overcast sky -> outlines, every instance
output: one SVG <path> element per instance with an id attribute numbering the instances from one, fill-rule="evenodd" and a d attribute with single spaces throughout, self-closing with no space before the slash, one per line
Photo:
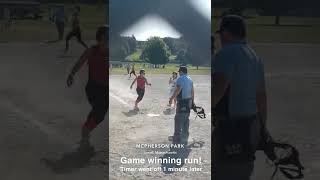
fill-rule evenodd
<path id="1" fill-rule="evenodd" d="M 181 37 L 181 33 L 179 32 L 172 26 L 162 18 L 159 16 L 155 14 L 147 14 L 147 15 L 143 17 L 123 32 L 120 34 L 123 36 L 130 36 L 134 35 L 138 41 L 146 41 L 149 37 L 156 36 L 164 38 L 162 37 L 170 37 L 177 38 Z M 211 19 L 211 0 L 188 0 L 196 10 L 206 18 L 209 20 Z"/>

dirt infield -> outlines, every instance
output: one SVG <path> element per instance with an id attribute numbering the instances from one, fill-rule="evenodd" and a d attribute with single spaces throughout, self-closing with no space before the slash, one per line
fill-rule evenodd
<path id="1" fill-rule="evenodd" d="M 178 156 L 190 159 L 202 157 L 202 165 L 186 165 L 182 167 L 195 167 L 202 168 L 202 171 L 196 172 L 166 172 L 162 171 L 142 172 L 131 172 L 121 171 L 119 167 L 149 167 L 153 168 L 160 167 L 162 164 L 153 164 L 135 165 L 121 164 L 120 157 L 139 158 L 166 157 L 165 153 L 156 154 L 148 154 L 147 152 L 153 151 L 165 152 L 169 151 L 169 148 L 144 149 L 140 148 L 136 148 L 136 144 L 170 144 L 167 137 L 173 134 L 174 123 L 173 119 L 174 115 L 163 112 L 167 107 L 169 97 L 168 93 L 168 82 L 170 75 L 150 75 L 146 72 L 148 80 L 152 85 L 152 87 L 147 87 L 144 99 L 141 103 L 140 111 L 137 115 L 132 111 L 134 102 L 136 98 L 135 88 L 132 90 L 128 89 L 133 79 L 128 79 L 128 75 L 114 75 L 110 77 L 110 113 L 110 130 L 109 134 L 110 142 L 110 175 L 111 179 L 197 179 L 210 179 L 211 158 L 210 153 L 211 143 L 210 128 L 211 119 L 210 116 L 210 76 L 200 75 L 191 76 L 195 84 L 195 103 L 205 108 L 209 117 L 206 119 L 194 119 L 196 114 L 192 113 L 190 117 L 190 132 L 189 143 L 198 142 L 204 141 L 203 147 L 199 148 L 193 147 L 178 152 Z M 170 158 L 170 153 L 166 153 Z"/>
<path id="2" fill-rule="evenodd" d="M 0 137 L 1 141 L 0 150 L 1 155 L 0 158 L 1 163 L 0 167 L 1 179 L 6 180 L 11 180 L 22 179 L 26 180 L 59 179 L 63 180 L 78 179 L 103 179 L 105 176 L 104 168 L 105 146 L 106 128 L 104 123 L 93 133 L 92 138 L 93 144 L 98 152 L 95 156 L 90 159 L 84 155 L 79 155 L 75 150 L 80 137 L 80 128 L 86 117 L 89 110 L 89 106 L 86 101 L 84 90 L 86 79 L 86 70 L 81 71 L 75 82 L 74 87 L 68 89 L 65 82 L 67 74 L 75 61 L 83 49 L 75 43 L 72 43 L 70 54 L 61 57 L 64 48 L 64 44 L 56 44 L 48 45 L 37 43 L 10 43 L 8 44 L 0 44 L 0 52 L 1 56 L 0 75 L 1 82 L 0 93 L 0 115 L 1 119 L 0 124 Z"/>
<path id="3" fill-rule="evenodd" d="M 320 48 L 320 44 L 269 44 L 254 44 L 252 45 L 260 56 L 264 59 L 267 82 L 268 104 L 268 127 L 275 139 L 279 139 L 292 144 L 299 149 L 302 162 L 305 166 L 305 180 L 315 180 L 320 178 L 320 165 L 319 161 L 320 155 L 320 145 L 319 141 L 320 133 L 318 128 L 320 127 L 318 108 L 320 105 L 319 98 L 320 100 L 320 56 L 318 52 Z M 257 179 L 266 180 L 270 178 L 273 168 L 269 167 L 264 161 L 265 157 L 258 152 L 256 164 L 255 173 L 253 179 Z M 279 174 L 279 179 L 286 179 L 281 175 Z"/>

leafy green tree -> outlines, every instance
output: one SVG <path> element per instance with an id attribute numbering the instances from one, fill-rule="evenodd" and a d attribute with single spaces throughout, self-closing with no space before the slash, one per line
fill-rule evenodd
<path id="1" fill-rule="evenodd" d="M 170 53 L 165 43 L 161 38 L 157 37 L 152 37 L 147 40 L 147 41 L 140 57 L 140 59 L 143 59 L 148 62 L 152 64 L 158 65 L 161 64 L 166 64 L 169 60 Z"/>
<path id="2" fill-rule="evenodd" d="M 176 60 L 178 62 L 181 64 L 187 64 L 186 51 L 182 50 L 180 50 L 177 55 Z"/>
<path id="3" fill-rule="evenodd" d="M 176 54 L 176 52 L 177 52 L 175 39 L 170 37 L 166 37 L 164 38 L 163 39 L 163 40 L 166 44 L 170 50 L 172 54 Z"/>
<path id="4" fill-rule="evenodd" d="M 177 59 L 177 61 L 181 64 L 192 64 L 193 66 L 197 66 L 197 70 L 200 65 L 201 65 L 200 61 L 196 58 L 195 57 L 192 53 L 191 49 L 189 47 L 185 50 L 183 50 L 179 51 L 179 52 L 176 59 Z"/>
<path id="5" fill-rule="evenodd" d="M 163 40 L 166 44 L 170 50 L 170 52 L 174 55 L 178 55 L 179 52 L 183 50 L 186 50 L 187 46 L 187 44 L 183 38 L 182 37 L 177 39 L 177 38 L 166 37 L 164 38 L 163 39 Z"/>
<path id="6" fill-rule="evenodd" d="M 197 71 L 198 69 L 201 64 L 201 61 L 200 63 L 199 59 L 196 58 L 190 49 L 189 47 L 188 49 L 185 56 L 186 56 L 186 58 L 188 62 L 188 63 L 192 64 L 192 65 L 197 67 Z"/>

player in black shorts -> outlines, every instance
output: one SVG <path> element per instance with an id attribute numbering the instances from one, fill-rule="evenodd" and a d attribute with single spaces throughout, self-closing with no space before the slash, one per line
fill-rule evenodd
<path id="1" fill-rule="evenodd" d="M 139 110 L 138 105 L 138 103 L 142 100 L 145 93 L 145 85 L 147 85 L 151 86 L 151 83 L 148 83 L 148 82 L 145 76 L 145 70 L 144 69 L 140 70 L 140 75 L 135 78 L 130 87 L 131 90 L 136 81 L 137 82 L 137 86 L 136 91 L 138 95 L 138 96 L 135 102 L 134 110 L 138 111 Z"/>
<path id="2" fill-rule="evenodd" d="M 109 87 L 108 78 L 108 59 L 109 55 L 108 54 L 108 32 L 109 26 L 102 26 L 97 29 L 96 36 L 97 44 L 91 47 L 84 52 L 79 59 L 75 64 L 71 72 L 68 77 L 67 82 L 68 87 L 72 86 L 74 79 L 74 77 L 81 67 L 88 64 L 88 82 L 85 89 L 88 101 L 91 106 L 91 110 L 87 117 L 85 122 L 82 127 L 81 134 L 81 138 L 80 147 L 89 147 L 89 138 L 91 133 L 105 118 L 108 108 L 108 92 Z"/>
<path id="3" fill-rule="evenodd" d="M 88 47 L 84 42 L 82 39 L 80 26 L 80 22 L 79 17 L 80 7 L 78 6 L 75 7 L 75 12 L 73 14 L 72 24 L 72 28 L 71 32 L 68 33 L 66 37 L 66 43 L 65 54 L 68 51 L 69 47 L 69 41 L 72 37 L 76 37 L 79 43 L 85 47 L 87 49 Z"/>

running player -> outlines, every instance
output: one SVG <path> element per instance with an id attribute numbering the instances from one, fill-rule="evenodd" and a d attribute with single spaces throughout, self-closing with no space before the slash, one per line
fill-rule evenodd
<path id="1" fill-rule="evenodd" d="M 82 137 L 80 143 L 80 147 L 89 147 L 89 136 L 92 130 L 96 128 L 96 126 L 104 120 L 106 113 L 108 109 L 108 62 L 107 60 L 109 52 L 107 43 L 108 41 L 108 26 L 102 26 L 97 29 L 96 36 L 97 44 L 91 47 L 84 52 L 78 61 L 77 61 L 68 77 L 67 82 L 67 86 L 69 87 L 73 84 L 74 76 L 85 63 L 87 63 L 89 72 L 88 74 L 89 78 L 85 89 L 88 100 L 92 108 L 90 112 L 87 117 L 87 119 L 82 128 Z"/>
<path id="2" fill-rule="evenodd" d="M 172 75 L 172 77 L 170 77 L 169 82 L 169 97 L 173 97 L 172 96 L 176 88 L 176 84 L 178 76 L 177 72 L 173 72 Z M 174 106 L 173 106 L 175 109 L 176 105 L 176 99 L 174 99 Z"/>
<path id="3" fill-rule="evenodd" d="M 134 110 L 139 111 L 138 104 L 143 98 L 145 91 L 145 85 L 147 85 L 151 86 L 151 83 L 148 83 L 147 79 L 145 77 L 145 70 L 143 69 L 141 69 L 139 73 L 140 75 L 135 78 L 130 87 L 131 90 L 135 82 L 137 82 L 137 86 L 136 91 L 138 95 L 138 96 L 135 102 Z"/>
<path id="4" fill-rule="evenodd" d="M 78 6 L 76 6 L 75 9 L 75 11 L 72 16 L 72 28 L 71 32 L 68 33 L 66 37 L 66 43 L 65 54 L 68 51 L 69 47 L 69 40 L 73 37 L 75 36 L 80 44 L 84 46 L 86 48 L 88 48 L 88 46 L 83 42 L 81 34 L 80 24 L 79 15 L 80 11 L 80 7 Z"/>
<path id="5" fill-rule="evenodd" d="M 133 74 L 136 78 L 137 76 L 135 72 L 134 64 L 133 63 L 132 68 L 130 73 L 130 77 L 131 79 L 131 74 Z"/>

